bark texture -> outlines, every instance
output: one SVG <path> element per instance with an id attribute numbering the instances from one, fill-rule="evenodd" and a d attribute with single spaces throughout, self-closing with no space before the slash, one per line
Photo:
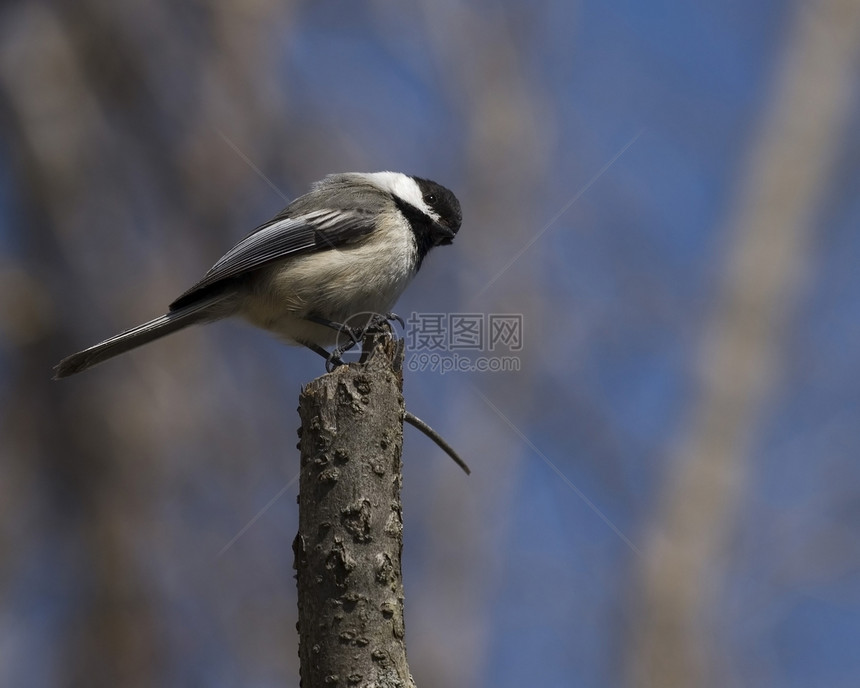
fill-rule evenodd
<path id="1" fill-rule="evenodd" d="M 402 343 L 383 338 L 367 340 L 365 350 L 370 352 L 361 363 L 345 365 L 311 382 L 301 393 L 299 410 L 302 424 L 300 431 L 301 466 L 299 531 L 294 542 L 298 587 L 301 683 L 304 688 L 341 686 L 368 687 L 415 687 L 406 661 L 401 566 L 402 535 L 401 474 L 402 426 L 404 411 L 402 392 Z"/>

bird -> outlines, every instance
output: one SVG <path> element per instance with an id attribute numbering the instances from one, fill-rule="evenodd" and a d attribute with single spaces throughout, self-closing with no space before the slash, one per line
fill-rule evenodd
<path id="1" fill-rule="evenodd" d="M 337 364 L 341 350 L 327 351 L 345 332 L 355 341 L 357 333 L 346 324 L 357 314 L 370 313 L 388 317 L 393 306 L 418 271 L 429 251 L 438 246 L 450 245 L 462 224 L 460 201 L 448 188 L 428 179 L 399 172 L 334 173 L 313 184 L 310 190 L 236 244 L 196 283 L 170 303 L 167 313 L 62 359 L 54 369 L 54 379 L 70 377 L 114 357 L 189 326 L 237 316 L 291 344 L 304 345 Z"/>

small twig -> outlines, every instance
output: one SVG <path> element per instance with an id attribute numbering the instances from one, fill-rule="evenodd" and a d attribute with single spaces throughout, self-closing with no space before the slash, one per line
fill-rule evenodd
<path id="1" fill-rule="evenodd" d="M 465 462 L 447 442 L 433 428 L 410 412 L 406 411 L 403 420 L 419 430 L 433 441 L 457 463 L 467 475 L 471 474 L 471 470 Z"/>

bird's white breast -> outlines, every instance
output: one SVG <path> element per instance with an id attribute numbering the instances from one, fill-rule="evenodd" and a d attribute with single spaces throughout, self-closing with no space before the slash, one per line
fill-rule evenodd
<path id="1" fill-rule="evenodd" d="M 243 315 L 255 325 L 274 332 L 291 341 L 326 346 L 337 341 L 337 332 L 306 320 L 309 314 L 338 323 L 348 323 L 351 317 L 364 313 L 388 314 L 416 272 L 417 248 L 413 233 L 408 223 L 392 204 L 392 210 L 380 216 L 375 230 L 363 242 L 350 246 L 290 257 L 266 268 L 243 309 Z"/>

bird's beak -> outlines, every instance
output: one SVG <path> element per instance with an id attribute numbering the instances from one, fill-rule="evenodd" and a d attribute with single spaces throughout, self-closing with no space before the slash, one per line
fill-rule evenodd
<path id="1" fill-rule="evenodd" d="M 433 222 L 433 237 L 435 245 L 451 245 L 456 233 L 446 226 L 438 222 Z"/>

